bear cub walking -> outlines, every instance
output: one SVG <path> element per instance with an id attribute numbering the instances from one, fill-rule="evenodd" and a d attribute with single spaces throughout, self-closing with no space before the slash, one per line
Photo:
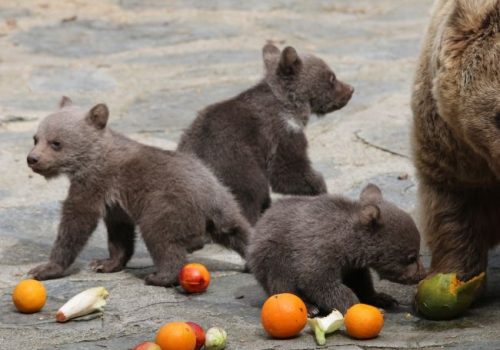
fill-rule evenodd
<path id="1" fill-rule="evenodd" d="M 385 308 L 393 306 L 396 302 L 392 297 L 374 290 L 369 268 L 374 268 L 381 278 L 399 283 L 410 284 L 416 283 L 424 277 L 425 273 L 419 254 L 420 246 L 420 235 L 411 217 L 399 208 L 383 199 L 381 191 L 375 185 L 369 184 L 362 192 L 359 201 L 353 201 L 339 196 L 323 195 L 316 197 L 293 197 L 280 200 L 272 205 L 255 227 L 255 233 L 248 250 L 248 263 L 256 278 L 268 294 L 290 292 L 299 295 L 308 305 L 311 314 L 318 311 L 324 315 L 336 308 L 343 313 L 352 305 L 360 301 L 366 303 Z"/>
<path id="2" fill-rule="evenodd" d="M 255 224 L 262 212 L 268 208 L 271 203 L 269 185 L 276 193 L 302 195 L 318 195 L 326 192 L 326 185 L 322 175 L 312 168 L 307 151 L 307 141 L 304 130 L 312 113 L 321 116 L 344 107 L 350 99 L 354 90 L 351 86 L 339 80 L 329 66 L 320 58 L 310 55 L 299 55 L 293 47 L 287 47 L 282 52 L 274 45 L 268 44 L 262 49 L 266 76 L 258 84 L 235 97 L 209 106 L 200 112 L 198 116 L 182 137 L 178 147 L 179 151 L 193 153 L 212 169 L 216 175 L 232 192 L 250 223 Z"/>
<path id="3" fill-rule="evenodd" d="M 57 238 L 51 252 L 49 262 L 33 269 L 28 273 L 35 278 L 41 280 L 61 277 L 83 248 L 102 216 L 107 227 L 110 258 L 92 262 L 91 267 L 98 272 L 113 272 L 122 270 L 130 259 L 134 251 L 135 227 L 139 227 L 148 250 L 158 271 L 146 277 L 146 284 L 166 286 L 176 283 L 178 272 L 186 261 L 186 254 L 204 246 L 206 232 L 215 242 L 235 250 L 244 258 L 250 226 L 241 214 L 238 205 L 229 192 L 202 163 L 188 155 L 147 146 L 134 141 L 106 127 L 109 113 L 106 105 L 98 104 L 89 111 L 73 106 L 70 99 L 64 97 L 61 101 L 59 110 L 42 120 L 34 137 L 35 146 L 28 155 L 27 161 L 33 171 L 49 178 L 64 174 L 70 178 L 69 194 L 64 202 Z"/>

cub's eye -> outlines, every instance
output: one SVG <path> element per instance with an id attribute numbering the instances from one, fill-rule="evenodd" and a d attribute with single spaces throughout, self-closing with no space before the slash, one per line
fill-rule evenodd
<path id="1" fill-rule="evenodd" d="M 38 138 L 35 136 L 33 137 L 34 145 L 37 145 L 38 141 Z"/>
<path id="2" fill-rule="evenodd" d="M 406 262 L 408 265 L 411 264 L 416 263 L 418 259 L 418 256 L 414 254 L 411 254 L 407 257 Z"/>
<path id="3" fill-rule="evenodd" d="M 497 112 L 495 117 L 495 121 L 494 121 L 497 128 L 500 129 L 500 112 Z"/>
<path id="4" fill-rule="evenodd" d="M 56 151 L 60 150 L 61 148 L 61 143 L 58 141 L 52 141 L 49 143 L 51 148 Z"/>
<path id="5" fill-rule="evenodd" d="M 331 85 L 334 85 L 336 81 L 336 77 L 333 73 L 332 75 L 330 75 L 329 81 Z"/>

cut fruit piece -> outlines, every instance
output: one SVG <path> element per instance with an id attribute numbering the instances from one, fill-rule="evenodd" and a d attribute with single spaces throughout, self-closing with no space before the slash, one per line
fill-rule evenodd
<path id="1" fill-rule="evenodd" d="M 316 341 L 318 345 L 325 345 L 326 341 L 326 335 L 334 332 L 344 325 L 344 320 L 343 315 L 339 311 L 334 309 L 329 315 L 325 317 L 321 317 L 309 318 L 307 320 L 308 324 L 315 334 Z"/>
<path id="2" fill-rule="evenodd" d="M 484 279 L 485 274 L 484 272 L 465 282 L 461 281 L 457 278 L 456 273 L 446 273 L 448 274 L 439 273 L 424 280 L 419 283 L 417 293 L 415 297 L 415 303 L 417 311 L 426 318 L 433 320 L 448 320 L 459 316 L 465 312 L 470 306 L 475 296 L 478 289 L 482 284 Z"/>

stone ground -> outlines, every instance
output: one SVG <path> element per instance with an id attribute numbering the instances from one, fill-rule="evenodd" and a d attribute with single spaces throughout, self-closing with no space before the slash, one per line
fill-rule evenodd
<path id="1" fill-rule="evenodd" d="M 315 349 L 313 337 L 307 332 L 295 339 L 285 341 L 269 340 L 259 324 L 259 310 L 266 297 L 251 275 L 242 273 L 243 263 L 237 256 L 216 246 L 209 246 L 191 256 L 190 260 L 204 262 L 213 273 L 213 281 L 207 293 L 188 297 L 177 290 L 145 286 L 141 279 L 152 270 L 152 263 L 142 243 L 127 270 L 113 274 L 96 274 L 89 271 L 89 260 L 107 255 L 104 232 L 101 226 L 66 278 L 45 282 L 50 297 L 41 314 L 26 315 L 15 312 L 10 300 L 12 288 L 30 268 L 46 260 L 56 233 L 60 204 L 67 190 L 67 179 L 48 181 L 31 173 L 25 164 L 25 157 L 32 144 L 32 135 L 40 118 L 53 110 L 64 93 L 85 106 L 104 101 L 111 107 L 111 126 L 140 141 L 166 148 L 174 148 L 181 132 L 205 105 L 233 95 L 257 81 L 262 73 L 261 48 L 268 38 L 319 55 L 333 67 L 339 77 L 357 87 L 355 96 L 346 108 L 322 119 L 313 119 L 307 129 L 314 166 L 325 174 L 330 191 L 356 196 L 363 185 L 370 181 L 380 185 L 388 197 L 415 215 L 415 182 L 408 144 L 410 86 L 419 46 L 427 21 L 431 0 L 243 1 L 218 0 L 208 1 L 114 0 L 98 1 L 65 0 L 0 1 L 0 260 L 0 349 L 127 349 L 142 341 L 154 338 L 155 331 L 165 322 L 173 320 L 193 320 L 205 327 L 218 325 L 225 328 L 229 335 L 229 349 Z M 353 341 L 342 332 L 328 338 L 328 347 L 343 349 L 421 348 L 500 349 L 498 313 L 500 309 L 500 256 L 493 252 L 489 272 L 489 292 L 485 300 L 460 319 L 448 322 L 432 322 L 418 318 L 410 308 L 414 289 L 379 281 L 376 288 L 396 296 L 401 305 L 399 309 L 386 313 L 386 324 L 379 338 L 368 341 Z M 69 297 L 86 288 L 103 285 L 111 292 L 105 313 L 65 324 L 54 323 L 54 312 Z M 397 179 L 400 174 L 409 174 L 407 179 Z"/>

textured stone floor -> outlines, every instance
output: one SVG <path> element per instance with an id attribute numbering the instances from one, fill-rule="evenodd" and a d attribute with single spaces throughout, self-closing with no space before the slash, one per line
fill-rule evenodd
<path id="1" fill-rule="evenodd" d="M 307 332 L 292 340 L 282 341 L 268 339 L 260 327 L 259 312 L 265 296 L 251 275 L 242 273 L 243 263 L 237 256 L 216 246 L 209 246 L 191 256 L 190 260 L 205 263 L 213 273 L 213 281 L 207 293 L 188 297 L 177 290 L 144 286 L 142 278 L 152 270 L 152 263 L 142 243 L 127 269 L 117 274 L 94 274 L 88 268 L 89 260 L 107 255 L 104 232 L 101 226 L 66 278 L 45 282 L 50 297 L 41 314 L 25 315 L 16 312 L 10 302 L 12 286 L 33 266 L 46 260 L 56 233 L 60 204 L 67 191 L 67 179 L 48 181 L 31 173 L 25 164 L 25 157 L 32 144 L 32 135 L 40 118 L 52 111 L 63 93 L 83 106 L 105 101 L 111 108 L 111 126 L 145 143 L 173 149 L 181 132 L 204 106 L 234 94 L 256 82 L 262 74 L 261 49 L 266 40 L 273 40 L 322 57 L 332 66 L 339 77 L 355 86 L 355 96 L 346 108 L 320 119 L 313 119 L 307 129 L 314 166 L 325 174 L 330 191 L 357 196 L 363 185 L 370 181 L 379 184 L 387 197 L 416 215 L 414 170 L 409 159 L 408 132 L 410 118 L 409 91 L 415 63 L 431 4 L 431 0 L 241 1 L 219 0 L 139 0 L 67 1 L 28 0 L 0 2 L 0 349 L 127 349 L 144 340 L 152 339 L 159 326 L 170 320 L 193 320 L 205 327 L 218 325 L 225 328 L 229 335 L 229 349 L 314 349 L 313 336 Z M 424 348 L 500 349 L 498 314 L 500 310 L 500 253 L 492 253 L 489 274 L 489 291 L 486 299 L 460 319 L 448 322 L 424 321 L 413 314 L 411 304 L 414 288 L 377 281 L 377 288 L 393 295 L 400 301 L 400 308 L 386 314 L 386 324 L 379 338 L 363 342 L 351 340 L 342 332 L 328 338 L 328 347 L 341 349 Z M 111 293 L 104 315 L 57 325 L 52 315 L 66 299 L 81 290 L 96 285 L 105 286 Z"/>

